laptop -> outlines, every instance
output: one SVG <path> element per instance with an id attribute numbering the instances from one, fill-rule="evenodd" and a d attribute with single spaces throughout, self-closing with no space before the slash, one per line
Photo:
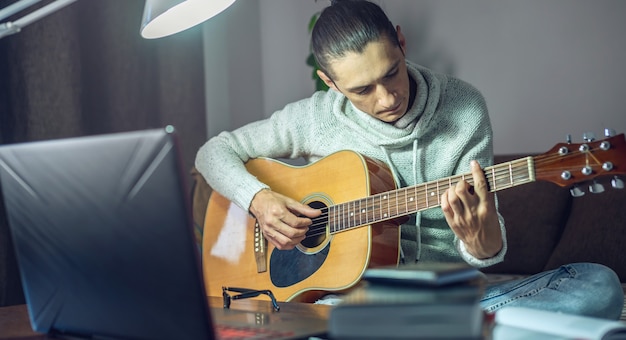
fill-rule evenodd
<path id="1" fill-rule="evenodd" d="M 36 331 L 61 337 L 119 339 L 220 339 L 236 333 L 231 328 L 241 326 L 250 334 L 271 334 L 274 329 L 290 338 L 302 338 L 326 333 L 327 320 L 312 315 L 310 320 L 267 316 L 273 322 L 258 322 L 258 312 L 209 307 L 203 280 L 200 256 L 194 238 L 190 204 L 175 131 L 169 126 L 163 129 L 156 129 L 0 146 L 0 182 L 32 327 Z"/>

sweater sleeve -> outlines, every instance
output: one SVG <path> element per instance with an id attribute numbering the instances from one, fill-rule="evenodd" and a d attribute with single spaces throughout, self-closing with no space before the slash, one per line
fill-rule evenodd
<path id="1" fill-rule="evenodd" d="M 477 160 L 482 168 L 493 165 L 493 145 L 492 138 L 493 134 L 485 100 L 479 92 L 469 84 L 461 83 L 468 88 L 470 93 L 474 92 L 473 99 L 467 107 L 475 123 L 472 133 L 467 134 L 471 136 L 457 164 L 456 174 L 466 173 L 469 165 L 472 160 Z M 464 243 L 455 236 L 455 246 L 457 250 L 466 262 L 476 267 L 486 267 L 503 261 L 507 250 L 507 244 L 505 222 L 498 210 L 497 195 L 495 198 L 498 217 L 502 238 L 502 248 L 497 254 L 490 258 L 486 259 L 479 259 L 475 257 L 468 252 Z"/>
<path id="2" fill-rule="evenodd" d="M 457 249 L 465 261 L 471 265 L 475 267 L 487 267 L 503 261 L 508 248 L 507 243 L 506 232 L 504 220 L 500 213 L 498 211 L 498 217 L 500 225 L 502 236 L 502 242 L 503 242 L 501 250 L 497 254 L 490 258 L 484 259 L 479 259 L 470 254 L 467 250 L 463 242 L 457 238 L 455 238 L 455 245 Z M 497 194 L 496 196 L 496 208 L 497 206 Z"/>
<path id="3" fill-rule="evenodd" d="M 261 190 L 269 187 L 247 171 L 245 164 L 248 160 L 261 157 L 276 158 L 296 158 L 304 156 L 308 153 L 307 141 L 312 139 L 307 128 L 309 119 L 315 111 L 324 97 L 324 93 L 318 92 L 313 97 L 288 104 L 284 109 L 277 111 L 269 118 L 251 123 L 230 132 L 223 132 L 209 140 L 198 150 L 195 161 L 195 166 L 211 187 L 243 209 L 247 211 L 254 196 Z"/>

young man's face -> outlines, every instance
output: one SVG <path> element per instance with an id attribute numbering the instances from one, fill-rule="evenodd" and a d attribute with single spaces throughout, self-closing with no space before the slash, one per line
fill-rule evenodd
<path id="1" fill-rule="evenodd" d="M 398 29 L 401 46 L 395 44 L 385 37 L 376 42 L 370 42 L 362 53 L 350 52 L 344 57 L 333 60 L 331 64 L 332 80 L 324 74 L 319 72 L 320 76 L 331 88 L 344 94 L 353 104 L 358 109 L 384 122 L 392 123 L 398 120 L 407 112 L 410 98 L 409 81 L 403 50 L 404 46 L 404 38 Z"/>

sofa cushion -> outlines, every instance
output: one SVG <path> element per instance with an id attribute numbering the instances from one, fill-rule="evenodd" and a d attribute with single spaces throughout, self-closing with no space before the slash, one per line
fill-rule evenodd
<path id="1" fill-rule="evenodd" d="M 573 198 L 571 209 L 563 234 L 552 255 L 547 262 L 545 269 L 551 269 L 567 263 L 580 262 L 594 262 L 603 264 L 615 270 L 622 282 L 626 282 L 626 258 L 624 248 L 626 241 L 626 189 L 615 189 L 611 187 L 610 177 L 598 181 L 605 186 L 605 191 L 597 194 L 587 193 L 581 197 Z"/>

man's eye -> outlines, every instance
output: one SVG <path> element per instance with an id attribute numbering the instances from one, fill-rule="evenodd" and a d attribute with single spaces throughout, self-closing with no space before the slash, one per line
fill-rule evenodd
<path id="1" fill-rule="evenodd" d="M 385 78 L 389 79 L 395 77 L 398 73 L 397 69 L 396 71 L 385 76 Z"/>
<path id="2" fill-rule="evenodd" d="M 368 93 L 369 91 L 369 87 L 367 87 L 362 90 L 356 93 L 359 95 L 364 95 Z"/>

